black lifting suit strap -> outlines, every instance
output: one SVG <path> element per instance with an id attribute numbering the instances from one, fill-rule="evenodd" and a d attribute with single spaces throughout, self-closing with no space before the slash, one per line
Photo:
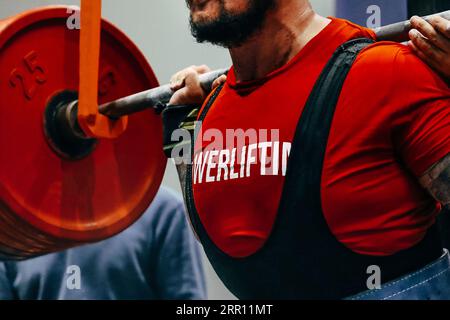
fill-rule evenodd
<path id="1" fill-rule="evenodd" d="M 357 254 L 346 247 L 335 238 L 328 226 L 322 211 L 321 200 L 321 184 L 322 170 L 329 134 L 335 110 L 344 82 L 359 52 L 374 41 L 367 39 L 356 39 L 348 42 L 339 47 L 323 71 L 309 98 L 299 122 L 293 142 L 280 204 L 272 232 L 264 246 L 257 252 L 249 257 L 237 259 L 229 256 L 222 251 L 211 240 L 201 222 L 196 209 L 192 189 L 192 165 L 188 165 L 186 188 L 186 193 L 190 218 L 211 263 L 221 279 L 231 292 L 241 299 L 341 299 L 367 290 L 368 267 L 375 265 L 380 268 L 382 283 L 421 268 L 441 255 L 442 249 L 435 227 L 431 228 L 424 239 L 416 246 L 387 257 L 377 257 Z M 198 119 L 203 122 L 220 89 L 213 95 Z M 192 149 L 196 140 L 192 140 Z"/>

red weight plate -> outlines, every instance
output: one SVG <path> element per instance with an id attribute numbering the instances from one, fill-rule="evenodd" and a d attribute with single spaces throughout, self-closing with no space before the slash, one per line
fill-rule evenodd
<path id="1" fill-rule="evenodd" d="M 27 227 L 46 235 L 29 236 L 37 238 L 47 235 L 61 240 L 62 248 L 67 246 L 66 241 L 87 242 L 102 240 L 123 230 L 133 223 L 148 207 L 160 186 L 166 163 L 162 150 L 162 124 L 159 116 L 150 110 L 129 117 L 128 130 L 115 140 L 99 140 L 93 152 L 79 161 L 61 158 L 50 146 L 44 132 L 44 113 L 50 99 L 62 91 L 78 91 L 79 30 L 68 30 L 66 23 L 70 14 L 65 7 L 49 7 L 31 11 L 0 22 L 0 201 L 5 209 L 0 211 L 5 219 L 0 219 L 1 225 L 12 225 L 3 220 L 20 219 Z M 108 22 L 103 20 L 99 85 L 99 104 L 157 86 L 158 82 L 151 68 L 137 48 L 125 35 Z M 9 239 L 15 233 L 19 239 L 24 237 L 23 231 L 9 230 L 0 236 L 0 243 Z M 25 249 L 17 244 L 12 245 L 19 253 Z M 6 218 L 7 212 L 13 213 L 14 217 Z M 51 240 L 45 242 L 57 247 Z"/>

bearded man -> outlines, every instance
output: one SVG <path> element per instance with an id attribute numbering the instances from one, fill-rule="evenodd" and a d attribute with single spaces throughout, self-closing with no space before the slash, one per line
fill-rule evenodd
<path id="1" fill-rule="evenodd" d="M 216 88 L 205 101 L 205 93 L 199 83 L 199 74 L 209 71 L 207 67 L 191 67 L 176 74 L 172 80 L 172 89 L 176 92 L 169 103 L 174 106 L 205 102 L 199 113 L 201 132 L 217 132 L 224 136 L 231 130 L 245 132 L 267 130 L 271 135 L 248 135 L 240 147 L 228 142 L 219 147 L 208 137 L 197 135 L 193 142 L 193 163 L 178 167 L 192 224 L 213 266 L 227 287 L 242 299 L 450 299 L 450 255 L 441 246 L 434 222 L 442 207 L 450 204 L 450 89 L 441 76 L 449 76 L 449 21 L 437 18 L 428 23 L 415 16 L 410 46 L 387 42 L 368 44 L 369 40 L 353 40 L 362 38 L 376 40 L 373 31 L 340 19 L 322 17 L 315 13 L 308 0 L 188 0 L 193 34 L 199 42 L 209 42 L 229 49 L 233 64 L 227 76 L 216 81 Z M 352 64 L 342 86 L 326 77 Z M 328 63 L 344 52 L 354 54 L 359 53 L 349 64 Z"/>

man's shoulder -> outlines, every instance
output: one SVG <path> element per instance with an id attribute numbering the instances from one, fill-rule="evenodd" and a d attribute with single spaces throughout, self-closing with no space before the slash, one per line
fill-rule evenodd
<path id="1" fill-rule="evenodd" d="M 392 42 L 377 42 L 369 46 L 361 51 L 356 60 L 348 77 L 359 83 L 363 81 L 369 86 L 375 86 L 380 89 L 385 88 L 397 89 L 400 95 L 402 90 L 408 91 L 431 86 L 440 90 L 448 87 L 442 79 L 434 70 L 423 61 L 406 45 Z"/>
<path id="2" fill-rule="evenodd" d="M 377 67 L 382 66 L 389 67 L 387 66 L 396 67 L 405 63 L 412 64 L 415 66 L 421 66 L 425 65 L 420 58 L 416 56 L 408 46 L 393 42 L 383 42 L 385 41 L 372 44 L 362 50 L 355 62 L 355 66 L 364 66 L 369 67 L 373 66 Z"/>

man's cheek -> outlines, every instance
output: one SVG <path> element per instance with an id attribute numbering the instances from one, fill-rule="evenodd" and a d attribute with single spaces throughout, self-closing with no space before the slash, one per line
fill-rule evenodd
<path id="1" fill-rule="evenodd" d="M 216 20 L 220 16 L 221 10 L 220 0 L 208 0 L 206 1 L 198 1 L 202 5 L 198 5 L 194 2 L 191 8 L 191 14 L 192 18 L 195 23 L 210 22 Z"/>
<path id="2" fill-rule="evenodd" d="M 225 9 L 225 11 L 231 13 L 236 14 L 240 14 L 245 12 L 251 7 L 251 3 L 254 1 L 259 1 L 257 0 L 219 0 L 223 2 L 223 6 Z"/>

